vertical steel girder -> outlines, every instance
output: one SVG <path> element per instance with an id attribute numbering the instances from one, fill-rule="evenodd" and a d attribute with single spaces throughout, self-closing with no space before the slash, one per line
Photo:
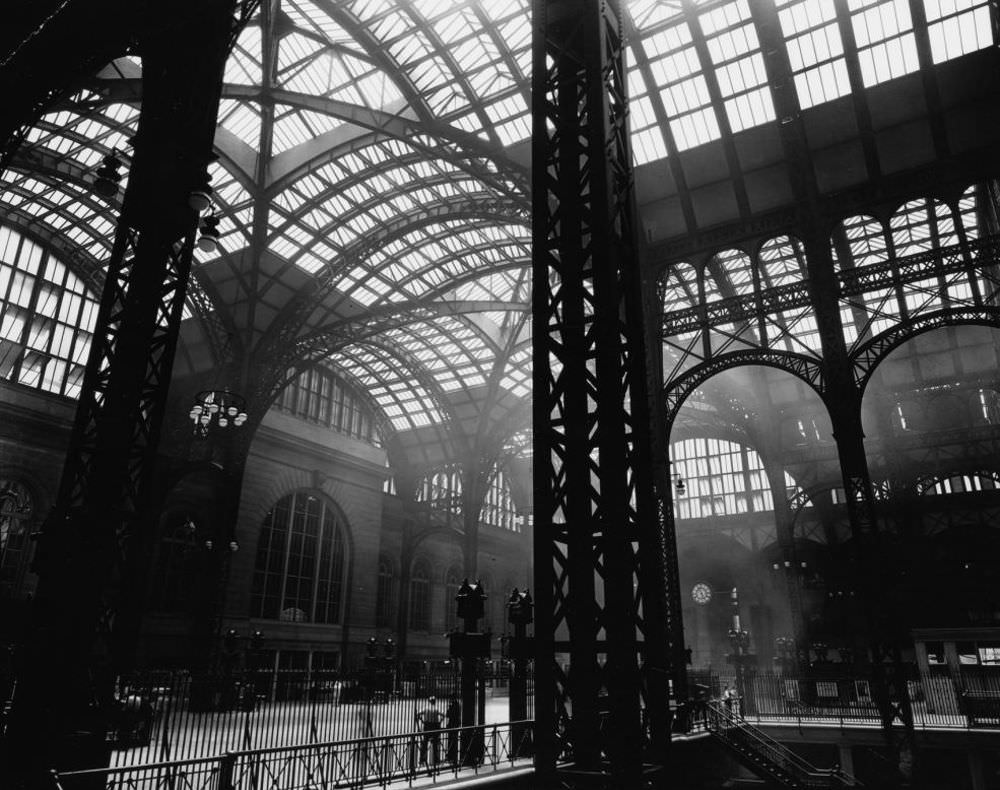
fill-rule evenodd
<path id="1" fill-rule="evenodd" d="M 533 142 L 534 270 L 534 435 L 537 769 L 543 782 L 606 783 L 616 787 L 641 787 L 645 771 L 661 761 L 669 741 L 667 626 L 665 621 L 664 508 L 653 486 L 642 291 L 634 239 L 631 166 L 627 134 L 623 46 L 618 3 L 589 0 L 537 0 L 534 10 Z M 556 772 L 556 758 L 568 759 L 570 768 Z M 565 742 L 557 743 L 557 730 L 564 732 Z"/>
<path id="2" fill-rule="evenodd" d="M 18 785 L 35 786 L 48 781 L 47 770 L 107 765 L 106 735 L 114 706 L 114 677 L 130 663 L 141 612 L 144 562 L 151 536 L 145 511 L 152 494 L 152 473 L 189 276 L 197 218 L 186 202 L 210 158 L 225 62 L 233 33 L 235 0 L 214 0 L 173 11 L 168 22 L 153 22 L 139 40 L 143 63 L 143 98 L 131 172 L 109 266 L 56 505 L 44 529 L 35 563 L 40 579 L 29 632 L 15 659 L 17 680 L 4 747 L 4 761 Z M 183 53 L 177 50 L 177 38 L 185 40 Z"/>
<path id="3" fill-rule="evenodd" d="M 900 779 L 907 782 L 911 775 L 915 746 L 913 719 L 900 648 L 907 637 L 896 614 L 888 610 L 889 596 L 885 596 L 884 579 L 889 569 L 885 565 L 884 547 L 879 535 L 875 495 L 868 464 L 861 418 L 862 392 L 855 382 L 845 344 L 836 292 L 832 284 L 834 268 L 829 244 L 825 236 L 818 233 L 805 240 L 811 290 L 815 303 L 815 314 L 822 344 L 827 388 L 826 398 L 838 452 L 854 546 L 855 574 L 865 611 L 864 634 L 871 661 L 873 699 L 879 708 L 886 745 L 900 766 Z"/>

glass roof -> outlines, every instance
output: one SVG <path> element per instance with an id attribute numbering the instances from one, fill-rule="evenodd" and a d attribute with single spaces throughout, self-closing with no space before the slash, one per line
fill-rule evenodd
<path id="1" fill-rule="evenodd" d="M 227 64 L 215 146 L 220 158 L 210 169 L 222 243 L 217 253 L 197 252 L 196 278 L 220 296 L 217 308 L 251 347 L 276 324 L 285 337 L 301 337 L 374 311 L 405 316 L 368 341 L 339 346 L 331 359 L 350 377 L 370 390 L 400 432 L 445 420 L 447 403 L 485 388 L 496 401 L 502 393 L 527 397 L 530 389 L 530 323 L 521 320 L 530 306 L 530 206 L 527 149 L 530 132 L 531 25 L 529 0 L 282 0 L 265 6 L 242 32 Z M 776 120 L 756 0 L 624 0 L 633 160 L 643 166 Z M 128 57 L 109 66 L 82 91 L 43 117 L 29 133 L 20 157 L 0 181 L 0 211 L 14 223 L 77 248 L 93 262 L 107 259 L 118 207 L 88 190 L 95 169 L 108 151 L 126 152 L 138 116 L 140 63 Z M 927 31 L 915 31 L 909 0 L 773 0 L 795 93 L 802 109 L 833 101 L 853 90 L 849 62 L 859 63 L 861 85 L 872 87 L 920 68 L 920 36 L 936 64 L 994 44 L 987 0 L 923 0 Z M 737 252 L 720 255 L 698 278 L 670 280 L 665 295 L 668 311 L 711 300 L 783 283 L 802 275 L 794 240 L 775 242 L 755 268 Z M 773 340 L 802 351 L 817 342 L 805 315 L 790 311 L 765 328 Z"/>

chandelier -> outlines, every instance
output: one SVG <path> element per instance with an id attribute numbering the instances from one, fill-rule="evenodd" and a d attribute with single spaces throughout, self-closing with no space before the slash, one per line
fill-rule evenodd
<path id="1" fill-rule="evenodd" d="M 208 390 L 199 392 L 189 413 L 195 435 L 204 437 L 215 431 L 226 431 L 241 427 L 247 419 L 245 398 L 226 389 L 221 391 L 217 390 Z"/>

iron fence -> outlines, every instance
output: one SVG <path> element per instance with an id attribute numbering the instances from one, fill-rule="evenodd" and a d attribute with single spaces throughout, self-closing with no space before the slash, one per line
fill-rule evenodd
<path id="1" fill-rule="evenodd" d="M 880 726 L 881 720 L 869 677 L 838 675 L 825 668 L 810 677 L 768 672 L 747 672 L 742 681 L 736 708 L 739 714 L 749 721 L 763 724 L 787 721 L 799 724 L 838 724 L 842 726 Z M 949 729 L 1000 728 L 1000 669 L 969 667 L 955 673 L 940 672 L 920 673 L 914 669 L 908 681 L 908 690 L 915 727 L 924 729 L 943 728 Z M 736 675 L 719 674 L 702 681 L 708 695 L 717 699 L 723 687 L 737 688 Z"/>
<path id="2" fill-rule="evenodd" d="M 331 672 L 278 671 L 249 673 L 211 678 L 195 678 L 183 672 L 148 672 L 121 679 L 117 691 L 118 706 L 113 730 L 107 734 L 113 748 L 111 767 L 190 760 L 226 752 L 276 748 L 294 744 L 327 743 L 405 734 L 417 728 L 417 714 L 427 709 L 433 696 L 446 725 L 457 726 L 462 723 L 453 702 L 460 698 L 460 681 L 457 673 L 414 675 L 358 673 L 347 676 Z M 494 724 L 510 720 L 508 683 L 500 673 L 481 678 L 485 696 L 484 724 Z M 533 717 L 533 681 L 528 677 L 528 718 Z"/>
<path id="3" fill-rule="evenodd" d="M 311 790 L 315 788 L 349 788 L 426 785 L 483 773 L 530 766 L 533 755 L 533 721 L 493 723 L 481 727 L 447 728 L 434 732 L 416 732 L 277 748 L 230 751 L 213 757 L 60 773 L 53 772 L 55 790 Z"/>

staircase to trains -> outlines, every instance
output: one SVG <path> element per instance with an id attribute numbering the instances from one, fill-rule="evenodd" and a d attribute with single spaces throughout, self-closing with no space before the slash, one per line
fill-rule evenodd
<path id="1" fill-rule="evenodd" d="M 842 788 L 863 788 L 862 784 L 855 778 L 837 768 L 818 768 L 727 709 L 719 703 L 713 702 L 708 705 L 706 721 L 707 728 L 715 740 L 723 745 L 743 765 L 758 777 L 786 790 L 838 790 Z"/>

